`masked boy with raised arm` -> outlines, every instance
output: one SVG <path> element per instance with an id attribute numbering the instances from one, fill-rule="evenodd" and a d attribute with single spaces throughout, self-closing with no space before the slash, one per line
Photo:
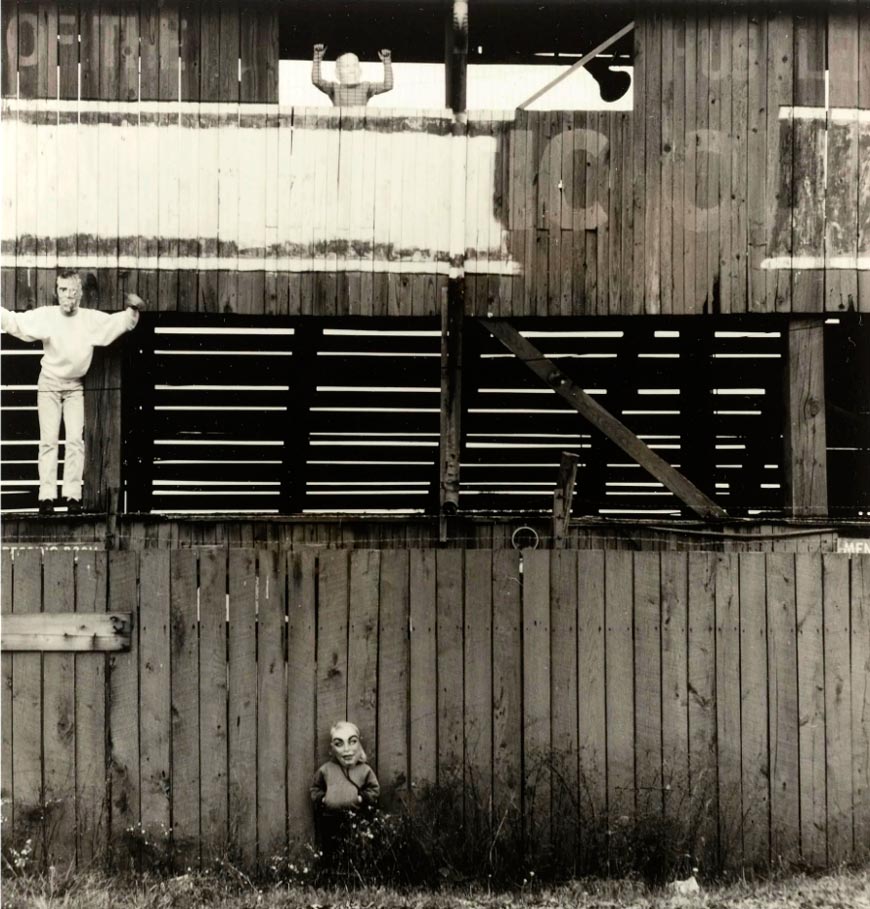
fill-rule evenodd
<path id="1" fill-rule="evenodd" d="M 83 292 L 81 277 L 74 269 L 59 271 L 56 280 L 57 305 L 42 306 L 21 313 L 0 308 L 0 323 L 4 331 L 25 342 L 42 341 L 44 350 L 37 389 L 37 407 L 40 435 L 38 463 L 39 481 L 39 513 L 53 514 L 57 489 L 58 447 L 61 418 L 65 427 L 65 450 L 62 494 L 70 514 L 82 513 L 82 481 L 84 469 L 84 400 L 83 379 L 91 364 L 94 348 L 108 345 L 126 332 L 136 327 L 144 302 L 137 294 L 127 293 L 124 311 L 111 314 L 79 306 Z"/>

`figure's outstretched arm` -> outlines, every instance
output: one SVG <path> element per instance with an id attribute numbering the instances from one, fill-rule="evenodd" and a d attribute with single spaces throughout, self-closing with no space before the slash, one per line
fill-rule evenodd
<path id="1" fill-rule="evenodd" d="M 391 51 L 388 49 L 381 49 L 378 53 L 379 59 L 382 61 L 384 69 L 384 78 L 382 83 L 369 83 L 369 96 L 387 92 L 393 89 L 394 83 L 392 68 Z"/>
<path id="2" fill-rule="evenodd" d="M 32 342 L 38 340 L 44 340 L 47 336 L 47 331 L 41 308 L 24 312 L 14 312 L 0 306 L 0 327 L 14 337 L 25 342 Z"/>
<path id="3" fill-rule="evenodd" d="M 140 312 L 145 309 L 145 301 L 135 293 L 127 293 L 125 299 L 125 310 L 110 314 L 94 310 L 88 310 L 89 316 L 93 326 L 92 343 L 96 346 L 108 346 L 124 333 L 133 330 L 138 324 Z"/>
<path id="4" fill-rule="evenodd" d="M 321 66 L 325 50 L 325 45 L 321 44 L 315 44 L 313 51 L 313 59 L 311 79 L 314 86 L 326 94 L 333 99 L 335 85 L 333 82 L 326 80 L 322 77 Z"/>

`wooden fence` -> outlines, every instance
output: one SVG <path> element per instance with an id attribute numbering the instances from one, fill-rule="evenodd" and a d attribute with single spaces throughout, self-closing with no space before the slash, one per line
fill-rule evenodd
<path id="1" fill-rule="evenodd" d="M 536 812 L 556 811 L 566 793 L 603 817 L 644 812 L 682 813 L 692 796 L 710 802 L 709 829 L 733 863 L 761 864 L 782 858 L 819 865 L 862 856 L 870 839 L 870 559 L 829 554 L 434 551 L 278 552 L 209 549 L 127 552 L 3 552 L 3 613 L 131 611 L 135 619 L 131 651 L 117 654 L 3 653 L 2 787 L 5 819 L 18 837 L 32 836 L 39 861 L 85 863 L 109 846 L 144 840 L 174 849 L 181 864 L 197 864 L 234 845 L 247 862 L 266 861 L 292 838 L 310 833 L 307 782 L 326 745 L 324 731 L 336 717 L 355 720 L 391 803 L 464 763 L 496 810 L 531 809 L 532 778 L 551 749 L 558 753 L 562 784 L 535 778 Z"/>

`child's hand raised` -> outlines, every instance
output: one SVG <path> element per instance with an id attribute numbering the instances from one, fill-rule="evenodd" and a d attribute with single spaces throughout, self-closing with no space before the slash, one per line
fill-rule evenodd
<path id="1" fill-rule="evenodd" d="M 391 62 L 391 49 L 382 49 L 378 51 L 379 59 L 383 62 Z"/>
<path id="2" fill-rule="evenodd" d="M 322 58 L 325 53 L 326 47 L 323 43 L 315 44 L 313 50 L 315 58 L 316 57 Z"/>

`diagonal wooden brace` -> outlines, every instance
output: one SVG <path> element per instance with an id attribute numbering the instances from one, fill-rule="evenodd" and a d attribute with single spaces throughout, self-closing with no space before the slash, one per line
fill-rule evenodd
<path id="1" fill-rule="evenodd" d="M 481 324 L 536 375 L 573 407 L 586 419 L 680 499 L 683 503 L 700 517 L 706 519 L 727 517 L 727 513 L 683 475 L 654 452 L 625 425 L 575 384 L 510 324 L 501 320 L 481 319 Z"/>

